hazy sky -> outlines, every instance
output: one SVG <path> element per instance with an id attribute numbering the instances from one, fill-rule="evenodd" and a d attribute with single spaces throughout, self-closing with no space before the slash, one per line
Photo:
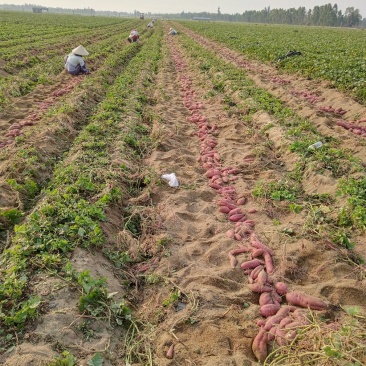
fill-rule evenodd
<path id="1" fill-rule="evenodd" d="M 244 1 L 236 0 L 186 0 L 182 1 L 166 0 L 140 0 L 135 2 L 124 0 L 40 0 L 25 1 L 19 0 L 4 1 L 0 0 L 0 4 L 13 4 L 20 5 L 28 3 L 52 7 L 75 8 L 92 8 L 96 10 L 109 10 L 121 12 L 123 11 L 132 12 L 135 10 L 145 13 L 149 12 L 156 13 L 179 13 L 183 11 L 188 12 L 199 12 L 203 11 L 216 12 L 219 5 L 222 13 L 241 13 L 247 10 L 261 10 L 268 6 L 272 8 L 282 8 L 287 9 L 292 7 L 296 8 L 303 6 L 307 9 L 311 9 L 315 6 L 319 5 L 324 5 L 329 3 L 338 5 L 338 8 L 344 12 L 347 7 L 353 7 L 359 9 L 362 16 L 366 18 L 366 0 L 340 0 L 336 1 L 308 0 L 276 0 L 272 1 L 268 0 Z"/>

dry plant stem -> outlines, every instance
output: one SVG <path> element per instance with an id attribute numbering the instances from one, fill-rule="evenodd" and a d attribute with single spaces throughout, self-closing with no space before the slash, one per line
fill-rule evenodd
<path id="1" fill-rule="evenodd" d="M 177 342 L 182 344 L 187 350 L 189 350 L 188 346 L 175 335 L 173 331 L 170 331 L 170 332 L 176 340 Z"/>
<path id="2" fill-rule="evenodd" d="M 218 317 L 223 318 L 233 309 L 233 305 L 230 305 L 230 306 L 223 314 Z"/>

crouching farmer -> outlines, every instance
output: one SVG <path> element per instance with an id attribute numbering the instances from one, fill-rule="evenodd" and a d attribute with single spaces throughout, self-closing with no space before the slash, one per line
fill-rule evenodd
<path id="1" fill-rule="evenodd" d="M 89 55 L 88 51 L 81 45 L 79 45 L 79 46 L 72 50 L 71 53 L 64 58 L 65 64 L 65 68 L 69 74 L 73 75 L 84 74 L 89 74 L 89 70 L 87 68 L 85 64 L 85 62 L 82 56 L 86 56 Z"/>
<path id="2" fill-rule="evenodd" d="M 137 30 L 135 29 L 133 29 L 130 33 L 130 34 L 127 40 L 128 40 L 129 43 L 139 42 L 139 34 Z"/>

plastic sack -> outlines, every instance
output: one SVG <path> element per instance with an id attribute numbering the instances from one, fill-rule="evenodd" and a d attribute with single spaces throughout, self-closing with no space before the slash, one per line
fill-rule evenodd
<path id="1" fill-rule="evenodd" d="M 175 174 L 176 173 L 172 173 L 168 174 L 164 174 L 160 177 L 167 180 L 170 187 L 178 187 L 179 185 L 179 183 Z"/>

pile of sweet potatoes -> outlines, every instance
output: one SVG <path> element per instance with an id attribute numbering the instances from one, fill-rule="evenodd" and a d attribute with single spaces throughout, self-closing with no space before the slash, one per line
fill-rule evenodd
<path id="1" fill-rule="evenodd" d="M 246 246 L 242 245 L 237 249 L 229 252 L 230 265 L 234 268 L 237 264 L 236 256 L 243 253 L 249 253 L 249 259 L 241 263 L 240 267 L 248 276 L 248 287 L 254 292 L 260 294 L 259 299 L 259 303 L 260 307 L 259 312 L 266 320 L 261 320 L 257 323 L 260 327 L 259 332 L 253 341 L 252 346 L 253 353 L 259 361 L 264 361 L 268 354 L 268 343 L 274 341 L 281 346 L 294 339 L 296 335 L 296 328 L 309 322 L 306 309 L 317 310 L 326 310 L 329 306 L 327 303 L 320 299 L 299 291 L 290 291 L 285 283 L 276 280 L 270 276 L 274 273 L 273 256 L 273 251 L 260 241 L 255 233 L 250 233 L 250 245 Z M 281 305 L 285 299 L 288 305 Z"/>

